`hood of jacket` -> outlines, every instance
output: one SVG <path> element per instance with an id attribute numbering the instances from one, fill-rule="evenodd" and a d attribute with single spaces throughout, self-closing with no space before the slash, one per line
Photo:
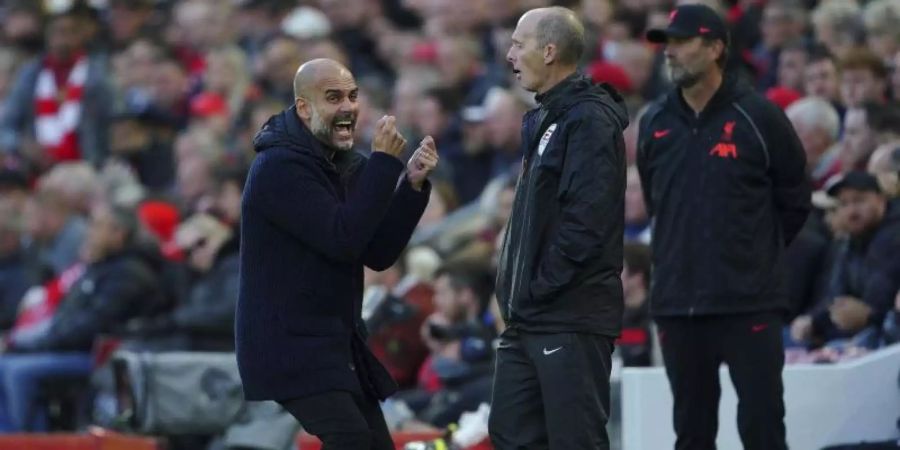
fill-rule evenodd
<path id="1" fill-rule="evenodd" d="M 597 103 L 609 118 L 623 129 L 628 125 L 629 121 L 624 98 L 610 85 L 606 83 L 595 84 L 589 77 L 579 73 L 574 73 L 543 94 L 539 94 L 535 98 L 551 115 L 555 112 L 564 111 L 575 105 L 587 102 Z"/>

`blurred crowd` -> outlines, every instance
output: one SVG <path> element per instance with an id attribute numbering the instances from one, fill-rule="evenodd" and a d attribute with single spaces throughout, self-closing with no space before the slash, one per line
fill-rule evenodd
<path id="1" fill-rule="evenodd" d="M 505 59 L 511 34 L 522 11 L 555 3 L 578 11 L 590 38 L 582 69 L 597 82 L 610 83 L 627 98 L 632 125 L 626 130 L 628 172 L 623 282 L 627 311 L 616 355 L 623 366 L 658 364 L 647 301 L 652 233 L 634 163 L 638 120 L 646 105 L 669 89 L 662 53 L 642 37 L 646 29 L 667 24 L 673 0 L 6 0 L 0 9 L 0 314 L 3 341 L 0 359 L 0 431 L 47 429 L 43 390 L 54 378 L 85 378 L 100 367 L 110 342 L 148 351 L 233 352 L 233 315 L 237 295 L 240 201 L 247 168 L 254 157 L 253 136 L 270 116 L 293 104 L 292 81 L 299 64 L 314 58 L 331 58 L 350 66 L 360 88 L 357 151 L 368 153 L 375 119 L 393 113 L 409 143 L 433 135 L 442 158 L 427 209 L 403 258 L 388 271 L 367 273 L 364 312 L 373 348 L 405 390 L 398 396 L 408 421 L 442 427 L 489 400 L 494 338 L 503 328 L 492 300 L 496 250 L 511 209 L 521 157 L 520 116 L 535 105 L 533 95 L 519 88 Z M 732 31 L 728 70 L 738 71 L 787 113 L 804 146 L 816 210 L 785 258 L 791 308 L 787 338 L 790 361 L 835 361 L 900 340 L 900 34 L 900 0 L 704 0 L 726 17 Z"/>

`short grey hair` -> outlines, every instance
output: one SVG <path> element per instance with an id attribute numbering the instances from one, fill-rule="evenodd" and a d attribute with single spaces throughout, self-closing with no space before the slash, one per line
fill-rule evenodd
<path id="1" fill-rule="evenodd" d="M 835 108 L 831 103 L 824 99 L 819 97 L 806 97 L 791 104 L 786 110 L 786 114 L 792 122 L 800 123 L 807 127 L 816 128 L 826 132 L 833 142 L 838 140 L 840 129 L 840 118 Z"/>
<path id="2" fill-rule="evenodd" d="M 124 243 L 126 247 L 135 244 L 141 236 L 142 226 L 135 209 L 127 206 L 109 203 L 106 206 L 112 218 L 116 225 L 124 234 Z"/>
<path id="3" fill-rule="evenodd" d="M 547 13 L 538 21 L 536 29 L 536 38 L 538 46 L 542 48 L 550 44 L 556 44 L 559 62 L 563 64 L 574 65 L 578 63 L 585 50 L 585 31 L 583 25 L 572 10 L 562 7 L 549 7 Z"/>

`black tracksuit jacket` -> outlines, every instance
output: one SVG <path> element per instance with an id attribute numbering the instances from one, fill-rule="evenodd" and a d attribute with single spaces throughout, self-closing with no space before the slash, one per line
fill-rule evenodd
<path id="1" fill-rule="evenodd" d="M 527 113 L 523 119 L 522 140 L 525 157 L 511 216 L 500 255 L 496 293 L 503 316 L 510 327 L 533 332 L 578 332 L 617 336 L 621 328 L 623 306 L 621 273 L 624 221 L 625 154 L 622 133 L 628 121 L 623 99 L 608 85 L 594 85 L 589 78 L 575 73 L 536 99 L 542 106 Z"/>
<path id="2" fill-rule="evenodd" d="M 652 244 L 654 272 L 650 296 L 652 313 L 656 316 L 684 316 L 745 313 L 784 309 L 787 303 L 781 268 L 784 249 L 801 229 L 810 209 L 810 186 L 805 173 L 805 153 L 790 123 L 781 110 L 734 76 L 726 76 L 721 86 L 699 116 L 687 105 L 677 89 L 651 106 L 639 122 L 638 165 L 645 198 L 653 227 Z"/>

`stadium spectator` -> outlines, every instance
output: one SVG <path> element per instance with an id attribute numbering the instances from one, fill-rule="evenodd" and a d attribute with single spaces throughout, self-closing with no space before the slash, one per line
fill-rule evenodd
<path id="1" fill-rule="evenodd" d="M 430 352 L 419 373 L 418 389 L 400 395 L 409 405 L 422 421 L 442 428 L 458 418 L 462 412 L 475 409 L 482 403 L 490 399 L 491 370 L 493 355 L 491 343 L 494 337 L 493 323 L 495 319 L 487 312 L 487 304 L 492 287 L 487 274 L 477 270 L 445 267 L 436 271 L 434 285 L 434 300 L 435 312 L 422 324 L 421 335 Z"/>
<path id="2" fill-rule="evenodd" d="M 825 1 L 819 3 L 812 12 L 812 22 L 814 34 L 817 40 L 827 48 L 829 52 L 839 59 L 843 59 L 848 53 L 862 44 L 864 37 L 864 27 L 860 15 L 860 9 L 858 3 L 854 1 Z"/>
<path id="3" fill-rule="evenodd" d="M 900 49 L 900 3 L 894 0 L 873 0 L 866 3 L 862 14 L 862 18 L 866 29 L 867 47 L 887 64 L 890 64 L 895 55 Z"/>
<path id="4" fill-rule="evenodd" d="M 840 131 L 840 119 L 836 110 L 827 100 L 819 97 L 807 97 L 798 101 L 787 108 L 786 113 L 794 128 L 806 153 L 807 171 L 815 189 L 820 189 L 830 177 L 839 172 L 841 167 L 840 150 L 838 143 Z"/>
<path id="5" fill-rule="evenodd" d="M 881 326 L 900 284 L 900 278 L 896 277 L 898 262 L 896 256 L 900 251 L 900 216 L 897 212 L 897 205 L 888 202 L 874 176 L 864 172 L 853 171 L 834 179 L 827 188 L 828 194 L 839 201 L 838 211 L 848 237 L 842 240 L 834 265 L 829 269 L 828 288 L 825 298 L 808 313 L 795 319 L 791 325 L 791 335 L 794 340 L 813 346 L 819 346 L 833 340 L 851 338 L 868 328 Z M 869 347 L 877 345 L 877 341 L 871 340 L 865 343 Z"/>
<path id="6" fill-rule="evenodd" d="M 57 162 L 83 158 L 99 166 L 108 154 L 108 137 L 105 131 L 111 112 L 112 94 L 106 75 L 106 59 L 102 54 L 90 51 L 86 7 L 79 4 L 52 16 L 45 31 L 47 44 L 45 53 L 31 61 L 19 71 L 19 75 L 6 100 L 5 113 L 0 122 L 0 150 L 17 155 L 42 170 Z"/>
<path id="7" fill-rule="evenodd" d="M 102 334 L 114 332 L 128 319 L 154 310 L 164 304 L 154 264 L 148 261 L 157 261 L 140 247 L 139 226 L 134 211 L 101 203 L 93 208 L 87 235 L 81 250 L 81 257 L 87 264 L 86 271 L 64 297 L 47 328 L 37 333 L 8 340 L 0 362 L 2 409 L 6 414 L 0 428 L 9 431 L 21 431 L 30 425 L 34 430 L 46 430 L 40 414 L 36 423 L 28 423 L 28 415 L 35 409 L 41 383 L 56 377 L 86 376 L 90 373 L 92 358 L 89 352 L 96 338 Z"/>
<path id="8" fill-rule="evenodd" d="M 840 78 L 838 65 L 836 59 L 824 46 L 816 45 L 809 52 L 803 75 L 803 90 L 807 96 L 813 96 L 823 98 L 832 103 L 842 118 L 843 108 L 840 96 Z"/>
<path id="9" fill-rule="evenodd" d="M 844 129 L 841 144 L 840 159 L 842 172 L 846 173 L 855 170 L 864 170 L 871 154 L 877 145 L 876 136 L 870 125 L 870 117 L 875 110 L 880 109 L 878 105 L 871 104 L 866 106 L 854 107 L 849 108 L 844 117 Z"/>
<path id="10" fill-rule="evenodd" d="M 845 57 L 840 60 L 840 69 L 841 73 L 840 90 L 843 103 L 848 108 L 860 106 L 867 102 L 884 103 L 886 96 L 887 78 L 889 73 L 883 62 L 877 55 L 866 49 L 856 49 L 847 53 Z"/>
<path id="11" fill-rule="evenodd" d="M 193 276 L 188 294 L 184 302 L 171 311 L 155 316 L 132 321 L 126 329 L 129 334 L 138 338 L 131 346 L 145 350 L 220 351 L 234 351 L 234 317 L 238 291 L 239 237 L 231 228 L 209 215 L 197 214 L 180 225 L 175 236 L 176 243 L 185 253 L 188 268 Z"/>

